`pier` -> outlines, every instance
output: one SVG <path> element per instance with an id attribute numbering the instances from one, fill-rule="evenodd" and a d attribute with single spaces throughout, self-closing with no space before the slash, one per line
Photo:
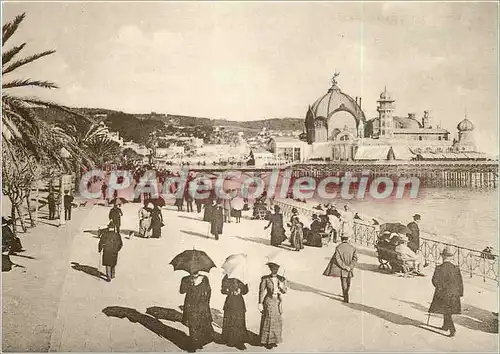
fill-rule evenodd
<path id="1" fill-rule="evenodd" d="M 421 186 L 426 187 L 478 188 L 497 188 L 498 184 L 498 161 L 419 161 L 397 162 L 382 161 L 378 162 L 337 162 L 333 163 L 323 162 L 311 162 L 296 164 L 293 167 L 293 177 L 307 177 L 321 178 L 329 176 L 336 176 L 341 177 L 348 173 L 357 176 L 366 176 L 370 178 L 383 177 L 395 178 L 408 177 L 408 178 L 415 177 L 420 180 Z"/>

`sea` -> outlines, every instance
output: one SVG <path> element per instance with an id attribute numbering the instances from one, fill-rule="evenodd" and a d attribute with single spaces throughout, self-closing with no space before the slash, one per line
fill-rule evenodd
<path id="1" fill-rule="evenodd" d="M 462 188 L 426 188 L 420 189 L 416 198 L 390 199 L 378 201 L 371 199 L 356 199 L 346 200 L 342 199 L 324 200 L 317 198 L 308 201 L 308 204 L 314 204 L 331 202 L 339 206 L 345 204 L 350 205 L 353 211 L 358 213 L 363 219 L 370 220 L 375 217 L 379 223 L 390 222 L 400 222 L 406 224 L 411 221 L 414 214 L 421 214 L 421 220 L 419 226 L 423 237 L 464 247 L 481 250 L 488 246 L 493 247 L 498 255 L 499 234 L 498 215 L 499 202 L 497 189 L 474 190 Z"/>

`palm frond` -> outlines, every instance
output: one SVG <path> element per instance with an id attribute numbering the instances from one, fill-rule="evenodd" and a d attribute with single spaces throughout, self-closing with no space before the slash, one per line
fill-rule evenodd
<path id="1" fill-rule="evenodd" d="M 53 83 L 48 81 L 34 80 L 27 79 L 23 79 L 21 80 L 14 80 L 2 84 L 2 89 L 16 88 L 30 86 L 53 89 L 58 88 L 58 86 Z"/>
<path id="2" fill-rule="evenodd" d="M 23 58 L 13 63 L 1 72 L 5 74 L 9 73 L 20 67 L 21 67 L 35 61 L 41 58 L 52 54 L 55 53 L 55 50 L 48 50 L 50 51 L 46 51 L 29 56 L 25 58 Z"/>
<path id="3" fill-rule="evenodd" d="M 23 14 L 16 16 L 14 20 L 3 25 L 2 40 L 2 46 L 6 45 L 5 44 L 9 39 L 15 32 L 24 19 L 26 14 L 24 12 Z"/>
<path id="4" fill-rule="evenodd" d="M 12 59 L 25 47 L 26 43 L 24 43 L 22 44 L 14 47 L 2 53 L 2 66 L 4 66 Z"/>
<path id="5" fill-rule="evenodd" d="M 29 105 L 34 106 L 56 109 L 69 114 L 74 117 L 79 118 L 86 120 L 90 122 L 94 122 L 94 120 L 88 116 L 80 113 L 73 109 L 69 107 L 52 102 L 39 99 L 35 97 L 18 97 L 18 99 Z"/>

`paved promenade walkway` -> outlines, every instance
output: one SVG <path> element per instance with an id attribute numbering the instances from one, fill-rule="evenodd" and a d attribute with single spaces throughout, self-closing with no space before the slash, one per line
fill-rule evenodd
<path id="1" fill-rule="evenodd" d="M 36 236 L 64 239 L 58 246 L 61 250 L 30 249 L 30 242 L 25 241 L 25 246 L 36 259 L 23 259 L 22 263 L 26 268 L 15 268 L 3 276 L 4 298 L 4 351 L 19 351 L 177 351 L 185 349 L 188 341 L 187 330 L 180 322 L 183 297 L 179 292 L 180 279 L 187 273 L 174 271 L 168 262 L 179 252 L 193 248 L 205 250 L 219 267 L 231 253 L 247 253 L 254 264 L 255 275 L 249 281 L 250 292 L 245 298 L 247 306 L 247 327 L 252 333 L 258 334 L 260 315 L 257 308 L 258 283 L 264 269 L 264 257 L 279 249 L 269 246 L 268 231 L 262 230 L 267 222 L 242 219 L 241 224 L 224 224 L 224 233 L 219 241 L 207 237 L 208 223 L 201 221 L 201 215 L 164 209 L 165 226 L 162 239 L 127 238 L 128 230 L 137 230 L 137 204 L 127 204 L 123 206 L 124 215 L 122 233 L 124 247 L 119 256 L 116 279 L 109 283 L 100 278 L 98 269 L 100 265 L 96 234 L 97 227 L 106 225 L 109 209 L 101 206 L 87 207 L 70 226 L 63 229 L 54 228 L 53 235 Z M 290 260 L 285 267 L 285 275 L 289 281 L 289 290 L 284 299 L 284 324 L 283 343 L 275 351 L 283 352 L 324 351 L 468 351 L 498 352 L 498 322 L 492 312 L 497 312 L 498 285 L 465 281 L 465 295 L 463 299 L 463 315 L 456 316 L 457 336 L 451 339 L 432 326 L 441 327 L 442 317 L 432 316 L 428 327 L 426 311 L 432 298 L 431 268 L 427 277 L 403 278 L 378 271 L 377 261 L 368 250 L 360 249 L 359 265 L 353 280 L 350 305 L 341 302 L 339 279 L 323 277 L 322 273 L 333 253 L 333 245 L 319 249 L 307 247 L 300 252 L 283 251 Z M 224 297 L 220 292 L 221 268 L 211 270 L 209 276 L 212 292 L 211 304 L 216 331 L 220 333 Z M 41 329 L 30 323 L 39 313 L 52 313 L 54 320 L 41 321 Z M 222 344 L 210 343 L 202 351 L 216 352 L 233 350 Z M 47 278 L 42 281 L 43 287 L 39 290 L 30 279 L 40 272 Z M 259 352 L 267 349 L 250 345 L 248 351 Z M 30 300 L 49 308 L 37 309 Z M 51 272 L 41 270 L 49 266 Z"/>

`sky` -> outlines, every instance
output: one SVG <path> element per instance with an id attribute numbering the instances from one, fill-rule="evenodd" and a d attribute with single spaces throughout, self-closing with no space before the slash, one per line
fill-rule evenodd
<path id="1" fill-rule="evenodd" d="M 27 41 L 26 54 L 54 48 L 57 53 L 15 72 L 18 76 L 55 81 L 60 88 L 56 90 L 23 90 L 24 94 L 33 95 L 70 106 L 108 108 L 133 113 L 155 112 L 227 119 L 240 121 L 279 117 L 304 118 L 308 106 L 328 90 L 334 72 L 340 72 L 337 80 L 342 91 L 353 97 L 362 96 L 362 107 L 367 117 L 377 117 L 376 101 L 386 85 L 396 101 L 395 115 L 405 116 L 412 111 L 419 119 L 425 110 L 430 110 L 434 125 L 441 125 L 455 135 L 457 123 L 466 115 L 474 123 L 477 145 L 483 151 L 497 154 L 498 147 L 498 4 L 493 2 L 442 3 L 388 2 L 369 3 L 311 2 L 259 2 L 83 3 L 79 2 L 25 3 L 3 2 L 3 23 L 26 11 L 26 20 L 5 47 Z"/>

